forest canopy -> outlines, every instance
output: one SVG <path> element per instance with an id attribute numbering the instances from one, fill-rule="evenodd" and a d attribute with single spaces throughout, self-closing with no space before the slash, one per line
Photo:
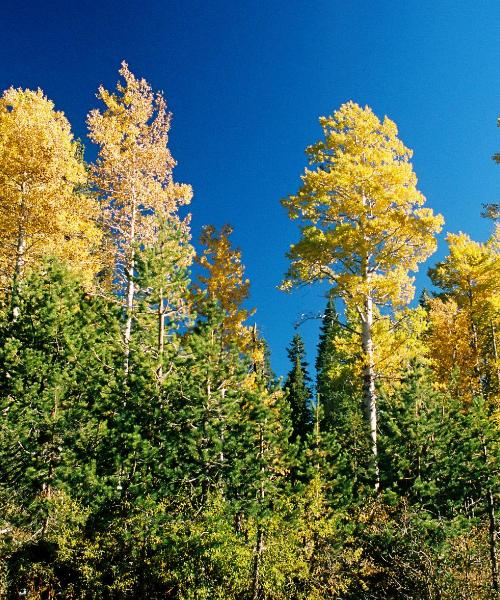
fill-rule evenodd
<path id="1" fill-rule="evenodd" d="M 306 149 L 308 163 L 295 191 L 281 201 L 290 219 L 298 222 L 297 242 L 288 249 L 289 267 L 281 286 L 284 292 L 323 281 L 326 291 L 316 355 L 308 358 L 299 327 L 288 348 L 289 372 L 282 381 L 272 372 L 269 347 L 253 317 L 250 286 L 241 251 L 232 242 L 233 227 L 205 225 L 195 251 L 187 208 L 194 192 L 189 184 L 177 181 L 169 140 L 171 121 L 165 98 L 122 63 L 116 90 L 98 89 L 98 105 L 87 114 L 88 138 L 98 151 L 94 162 L 86 162 L 83 144 L 74 138 L 68 119 L 41 90 L 8 88 L 0 99 L 0 597 L 17 598 L 342 599 L 485 599 L 499 596 L 498 531 L 500 388 L 500 232 L 498 204 L 483 207 L 492 229 L 487 241 L 473 240 L 466 232 L 448 232 L 446 256 L 428 270 L 430 290 L 414 303 L 416 270 L 434 253 L 444 220 L 420 192 L 411 157 L 393 121 L 351 101 L 321 119 L 322 137 Z"/>

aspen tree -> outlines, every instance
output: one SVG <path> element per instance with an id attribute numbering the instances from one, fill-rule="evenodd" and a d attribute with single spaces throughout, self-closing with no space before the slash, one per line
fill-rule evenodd
<path id="1" fill-rule="evenodd" d="M 497 224 L 491 238 L 484 244 L 471 240 L 469 236 L 463 233 L 448 235 L 449 255 L 433 269 L 428 270 L 433 283 L 442 289 L 444 298 L 436 298 L 430 302 L 430 316 L 431 326 L 430 345 L 436 370 L 441 382 L 450 381 L 458 369 L 458 385 L 460 396 L 470 405 L 475 397 L 483 396 L 487 402 L 489 414 L 498 420 L 500 393 L 500 362 L 498 352 L 498 330 L 500 326 L 500 291 L 498 283 L 500 279 L 500 224 Z M 489 520 L 489 538 L 492 588 L 498 592 L 500 586 L 498 568 L 496 505 L 494 485 L 489 484 L 486 490 L 486 503 Z M 484 442 L 482 449 L 485 465 L 490 462 L 488 446 Z"/>
<path id="2" fill-rule="evenodd" d="M 229 237 L 233 231 L 230 225 L 224 225 L 219 232 L 212 225 L 204 227 L 200 240 L 205 247 L 197 262 L 206 269 L 207 275 L 199 275 L 199 280 L 206 290 L 206 297 L 211 301 L 220 305 L 225 314 L 222 326 L 222 337 L 225 342 L 234 342 L 242 350 L 252 350 L 250 330 L 242 323 L 255 312 L 242 308 L 243 302 L 248 298 L 250 282 L 244 275 L 245 269 L 242 263 L 240 250 L 232 247 Z M 203 311 L 199 285 L 197 291 L 199 308 Z"/>
<path id="3" fill-rule="evenodd" d="M 46 254 L 54 255 L 66 262 L 90 284 L 94 275 L 99 268 L 99 261 L 95 252 L 102 236 L 96 225 L 97 205 L 91 196 L 80 192 L 86 181 L 86 170 L 81 154 L 81 146 L 74 140 L 69 123 L 63 113 L 55 110 L 54 105 L 40 90 L 35 91 L 11 88 L 5 91 L 0 101 L 0 234 L 0 281 L 5 293 L 12 290 L 14 297 L 17 285 L 24 277 L 26 268 L 39 265 Z"/>
<path id="4" fill-rule="evenodd" d="M 110 93 L 101 86 L 97 94 L 105 107 L 104 112 L 94 109 L 88 114 L 89 138 L 99 146 L 98 158 L 92 168 L 93 182 L 107 201 L 105 220 L 108 229 L 115 237 L 116 259 L 115 278 L 119 288 L 123 291 L 126 317 L 124 330 L 125 372 L 129 370 L 129 357 L 134 305 L 136 257 L 137 248 L 154 240 L 156 231 L 157 217 L 181 223 L 177 213 L 179 207 L 190 202 L 192 195 L 191 186 L 174 183 L 172 173 L 175 163 L 168 147 L 168 139 L 171 117 L 162 94 L 153 92 L 149 84 L 143 79 L 137 79 L 130 71 L 127 64 L 123 61 L 119 73 L 124 81 L 118 83 L 116 93 Z"/>
<path id="5" fill-rule="evenodd" d="M 299 192 L 281 201 L 292 219 L 301 219 L 301 240 L 292 246 L 288 254 L 291 264 L 282 288 L 288 289 L 297 284 L 326 280 L 331 284 L 333 294 L 343 299 L 358 315 L 359 337 L 363 360 L 363 390 L 374 458 L 377 465 L 377 418 L 376 371 L 374 358 L 373 331 L 376 314 L 375 307 L 397 307 L 406 305 L 414 295 L 413 281 L 409 274 L 436 249 L 435 237 L 443 223 L 442 217 L 423 207 L 426 198 L 416 188 L 417 180 L 410 161 L 412 153 L 399 139 L 396 124 L 386 117 L 381 122 L 368 106 L 363 108 L 353 102 L 348 102 L 332 115 L 320 119 L 324 138 L 306 150 L 312 168 L 305 170 Z M 378 490 L 378 467 L 376 467 L 376 486 Z"/>
<path id="6" fill-rule="evenodd" d="M 432 325 L 429 340 L 440 383 L 450 382 L 453 370 L 459 369 L 459 387 L 462 397 L 470 402 L 472 397 L 482 394 L 489 400 L 492 410 L 500 399 L 500 363 L 498 355 L 498 330 L 500 326 L 500 292 L 498 284 L 500 277 L 500 225 L 497 225 L 491 238 L 486 243 L 474 242 L 466 233 L 448 234 L 449 255 L 428 272 L 433 283 L 444 292 L 441 296 L 430 301 L 430 320 Z"/>

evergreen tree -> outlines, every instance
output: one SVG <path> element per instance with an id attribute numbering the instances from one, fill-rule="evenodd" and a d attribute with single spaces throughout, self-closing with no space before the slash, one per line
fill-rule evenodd
<path id="1" fill-rule="evenodd" d="M 284 385 L 284 390 L 287 394 L 287 399 L 291 409 L 292 429 L 292 439 L 299 438 L 304 441 L 311 428 L 311 392 L 308 386 L 310 379 L 307 370 L 307 363 L 305 359 L 305 349 L 303 341 L 300 335 L 296 334 L 293 338 L 291 343 L 287 351 L 292 367 L 288 375 Z"/>
<path id="2" fill-rule="evenodd" d="M 5 318 L 0 327 L 0 404 L 3 417 L 0 430 L 0 494 L 2 506 L 2 529 L 8 533 L 2 552 L 10 578 L 10 594 L 16 594 L 25 589 L 35 596 L 45 590 L 58 590 L 67 578 L 74 584 L 76 544 L 90 515 L 113 490 L 112 476 L 114 459 L 108 435 L 115 409 L 114 399 L 120 372 L 117 361 L 121 353 L 118 313 L 105 299 L 90 296 L 79 281 L 58 263 L 49 262 L 43 270 L 29 276 L 18 295 L 19 317 L 14 321 Z"/>
<path id="3" fill-rule="evenodd" d="M 356 391 L 353 373 L 353 358 L 348 355 L 342 346 L 343 330 L 332 296 L 327 303 L 322 321 L 316 360 L 316 389 L 319 401 L 322 407 L 324 422 L 330 427 L 341 426 L 342 422 L 348 420 L 348 416 L 352 409 L 352 400 L 349 401 L 349 397 L 354 398 Z M 347 406 L 343 401 L 348 400 Z"/>
<path id="4" fill-rule="evenodd" d="M 421 363 L 414 363 L 403 383 L 397 398 L 382 398 L 381 408 L 385 425 L 381 432 L 381 465 L 382 485 L 392 516 L 388 526 L 393 537 L 390 547 L 378 547 L 382 555 L 398 556 L 399 568 L 389 574 L 401 586 L 406 585 L 408 592 L 421 589 L 421 597 L 427 597 L 426 586 L 436 594 L 442 594 L 447 597 L 486 597 L 494 584 L 487 577 L 489 557 L 486 531 L 490 525 L 490 491 L 498 487 L 498 479 L 492 466 L 497 459 L 498 443 L 494 425 L 487 417 L 487 403 L 480 398 L 464 412 L 460 400 L 436 391 L 432 371 Z M 398 521 L 407 523 L 407 532 L 411 532 L 412 541 L 405 539 L 404 530 L 398 531 Z M 461 540 L 469 539 L 472 544 L 454 548 L 452 539 Z M 463 575 L 469 580 L 465 591 L 459 581 Z M 416 567 L 415 580 L 408 568 L 409 563 Z M 482 536 L 482 548 L 471 540 Z M 470 553 L 474 553 L 474 564 L 469 560 Z"/>
<path id="5" fill-rule="evenodd" d="M 356 357 L 349 351 L 351 346 L 349 341 L 350 331 L 341 324 L 331 296 L 327 303 L 321 327 L 316 362 L 316 383 L 319 423 L 321 431 L 322 463 L 327 483 L 327 489 L 330 501 L 345 506 L 364 501 L 371 467 L 369 448 L 365 434 L 365 424 L 362 407 L 362 393 L 356 377 Z"/>
<path id="6" fill-rule="evenodd" d="M 141 333 L 137 338 L 137 344 L 149 346 L 150 351 L 156 356 L 156 377 L 160 385 L 164 379 L 164 367 L 169 368 L 165 361 L 168 356 L 168 346 L 172 344 L 174 334 L 187 324 L 192 312 L 189 300 L 189 269 L 195 252 L 189 241 L 189 230 L 177 222 L 157 218 L 157 230 L 153 241 L 138 248 L 136 255 L 136 277 L 135 281 L 138 307 L 137 314 L 137 328 Z"/>

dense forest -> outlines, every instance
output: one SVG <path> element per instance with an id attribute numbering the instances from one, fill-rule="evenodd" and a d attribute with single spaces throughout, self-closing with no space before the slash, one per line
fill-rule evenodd
<path id="1" fill-rule="evenodd" d="M 320 120 L 324 136 L 306 150 L 308 162 L 296 192 L 282 200 L 285 214 L 299 223 L 296 243 L 288 250 L 290 265 L 281 285 L 283 290 L 322 281 L 328 288 L 315 357 L 307 357 L 299 326 L 288 348 L 290 370 L 283 382 L 272 373 L 267 345 L 252 319 L 249 284 L 239 251 L 231 242 L 231 226 L 203 228 L 198 254 L 192 244 L 188 209 L 192 188 L 174 180 L 175 161 L 169 150 L 170 115 L 164 98 L 122 64 L 116 90 L 98 89 L 99 106 L 87 115 L 89 142 L 97 147 L 97 159 L 89 165 L 67 119 L 41 91 L 8 88 L 0 101 L 0 597 L 36 599 L 64 598 L 303 599 L 487 599 L 499 596 L 497 520 L 500 398 L 500 235 L 497 204 L 483 206 L 483 216 L 491 221 L 491 238 L 479 243 L 464 233 L 448 233 L 446 257 L 429 269 L 429 288 L 415 304 L 413 273 L 434 253 L 444 220 L 427 207 L 411 163 L 412 153 L 398 137 L 396 123 L 350 101 Z"/>

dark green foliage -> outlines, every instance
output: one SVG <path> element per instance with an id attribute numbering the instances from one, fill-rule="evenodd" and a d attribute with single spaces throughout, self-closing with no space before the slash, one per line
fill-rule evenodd
<path id="1" fill-rule="evenodd" d="M 359 408 L 353 400 L 359 393 L 356 387 L 356 382 L 352 370 L 353 358 L 339 348 L 339 343 L 345 333 L 340 322 L 338 314 L 335 308 L 334 301 L 330 298 L 327 303 L 321 326 L 316 363 L 316 389 L 323 412 L 324 421 L 329 427 L 344 431 L 353 417 L 353 413 L 358 412 Z"/>
<path id="2" fill-rule="evenodd" d="M 190 324 L 182 310 L 166 322 L 163 349 L 158 346 L 158 286 L 164 278 L 151 275 L 159 260 L 152 248 L 139 258 L 139 302 L 130 347 L 129 375 L 123 375 L 122 313 L 113 299 L 89 294 L 63 266 L 50 262 L 19 289 L 19 315 L 14 321 L 5 308 L 0 321 L 0 540 L 0 590 L 5 597 L 59 598 L 306 599 L 479 599 L 491 597 L 489 510 L 498 493 L 498 434 L 482 398 L 468 405 L 437 392 L 428 368 L 415 363 L 395 392 L 380 397 L 380 447 L 381 493 L 374 497 L 370 482 L 370 462 L 359 395 L 352 377 L 352 365 L 339 342 L 345 334 L 330 301 L 323 324 L 317 361 L 317 385 L 321 403 L 312 402 L 302 340 L 296 335 L 289 350 L 292 368 L 282 392 L 276 384 L 256 332 L 247 356 L 223 336 L 224 311 L 218 305 L 206 303 L 204 313 Z M 185 287 L 185 272 L 178 271 L 178 284 Z"/>
<path id="3" fill-rule="evenodd" d="M 365 501 L 365 496 L 370 493 L 371 456 L 366 434 L 366 428 L 360 387 L 356 383 L 353 368 L 353 357 L 348 355 L 342 347 L 342 341 L 350 332 L 341 324 L 332 298 L 329 298 L 322 321 L 316 361 L 316 386 L 322 436 L 324 464 L 329 474 L 328 478 L 331 500 L 342 505 L 350 505 Z"/>
<path id="4" fill-rule="evenodd" d="M 482 398 L 477 398 L 471 406 L 465 406 L 457 399 L 435 392 L 432 383 L 432 375 L 423 366 L 416 364 L 408 374 L 396 398 L 382 399 L 381 472 L 384 489 L 393 491 L 398 497 L 404 496 L 437 518 L 451 518 L 460 513 L 472 515 L 484 514 L 486 493 L 494 473 L 492 467 L 498 460 L 498 438 L 495 425 L 488 417 L 486 406 Z"/>
<path id="5" fill-rule="evenodd" d="M 284 389 L 287 395 L 287 399 L 290 406 L 292 422 L 292 437 L 294 440 L 298 438 L 304 440 L 311 429 L 311 392 L 308 386 L 310 379 L 307 370 L 307 363 L 305 359 L 305 349 L 303 341 L 299 334 L 296 334 L 293 339 L 287 351 L 292 367 L 288 375 L 284 385 Z"/>
<path id="6" fill-rule="evenodd" d="M 116 309 L 105 300 L 89 295 L 64 268 L 56 263 L 47 263 L 46 268 L 28 279 L 18 293 L 19 316 L 15 320 L 5 319 L 0 326 L 0 403 L 3 417 L 0 432 L 0 472 L 3 527 L 9 532 L 4 550 L 26 588 L 31 584 L 21 576 L 33 579 L 36 570 L 33 566 L 23 567 L 27 555 L 39 564 L 39 570 L 44 571 L 43 563 L 55 561 L 54 567 L 47 565 L 48 572 L 56 569 L 60 557 L 57 552 L 58 538 L 79 530 L 85 522 L 86 510 L 82 507 L 96 507 L 112 497 L 112 477 L 114 462 L 108 443 L 108 435 L 116 414 L 116 392 L 121 375 L 119 367 L 119 323 Z"/>

